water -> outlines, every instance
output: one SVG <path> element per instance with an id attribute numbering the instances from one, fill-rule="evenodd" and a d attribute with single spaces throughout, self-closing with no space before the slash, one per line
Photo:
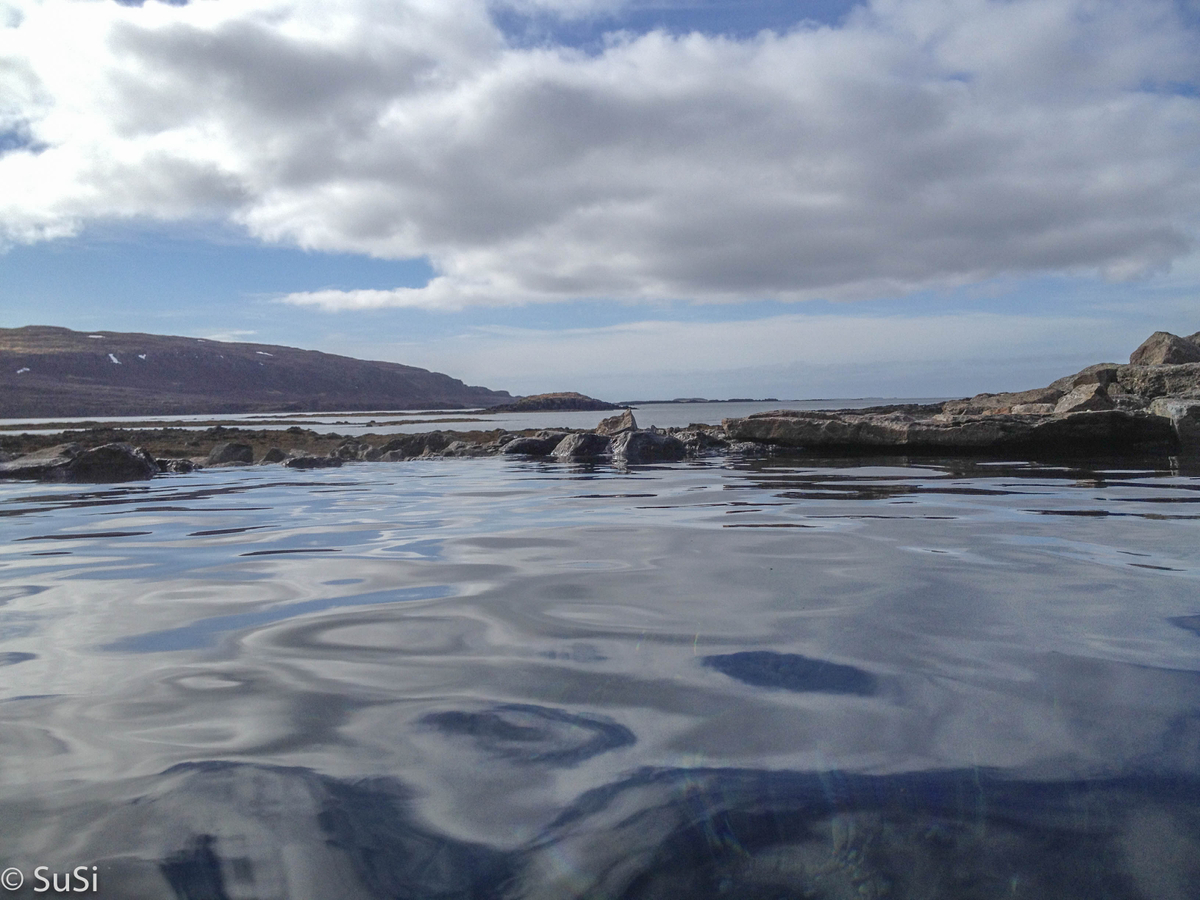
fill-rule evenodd
<path id="1" fill-rule="evenodd" d="M 153 417 L 114 417 L 85 420 L 53 419 L 0 419 L 0 430 L 38 434 L 59 433 L 66 427 L 86 427 L 86 423 L 101 423 L 122 428 L 167 427 L 203 429 L 217 423 L 244 428 L 280 428 L 297 425 L 318 430 L 332 429 L 343 435 L 418 433 L 438 429 L 463 431 L 501 429 L 512 431 L 563 428 L 591 430 L 605 417 L 615 414 L 611 411 L 552 411 L 490 414 L 477 410 L 423 411 L 394 412 L 292 413 L 171 416 Z M 777 409 L 854 409 L 890 403 L 934 403 L 934 399 L 898 399 L 864 398 L 853 399 L 680 403 L 648 403 L 635 406 L 635 417 L 641 427 L 685 427 L 691 424 L 720 424 L 723 418 L 745 417 L 753 413 Z"/>
<path id="2" fill-rule="evenodd" d="M 32 873 L 96 875 L 100 896 L 206 898 L 542 898 L 1197 897 L 1200 850 L 1200 477 L 1157 468 L 1079 469 L 1015 464 L 707 461 L 624 471 L 493 459 L 354 464 L 338 470 L 220 469 L 115 488 L 2 484 L 0 496 L 0 866 L 19 869 L 26 882 L 13 896 L 42 896 Z"/>

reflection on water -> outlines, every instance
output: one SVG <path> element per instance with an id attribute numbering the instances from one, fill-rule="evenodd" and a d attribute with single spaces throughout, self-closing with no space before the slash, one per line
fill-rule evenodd
<path id="1" fill-rule="evenodd" d="M 0 865 L 24 869 L 31 898 L 33 867 L 98 866 L 103 896 L 206 898 L 279 897 L 546 898 L 1195 897 L 1200 874 L 1200 626 L 1199 478 L 1161 470 L 1089 470 L 961 462 L 685 464 L 617 470 L 488 459 L 354 465 L 311 473 L 213 470 L 123 488 L 4 484 L 0 500 Z"/>

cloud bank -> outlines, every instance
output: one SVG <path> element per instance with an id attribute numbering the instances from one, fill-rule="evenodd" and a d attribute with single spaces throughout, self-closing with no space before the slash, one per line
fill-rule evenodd
<path id="1" fill-rule="evenodd" d="M 1081 273 L 1120 279 L 1162 270 L 1189 251 L 1200 223 L 1200 37 L 1169 0 L 874 0 L 836 27 L 809 25 L 744 41 L 705 35 L 614 35 L 601 52 L 508 45 L 482 0 L 214 0 L 130 7 L 100 0 L 9 0 L 0 14 L 0 242 L 30 242 L 71 234 L 89 222 L 124 217 L 233 221 L 264 241 L 393 258 L 429 257 L 438 275 L 425 288 L 297 293 L 287 300 L 329 310 L 408 306 L 443 309 L 590 298 L 710 301 L 873 297 L 1010 275 Z M 614 5 L 593 0 L 522 0 L 507 5 L 577 16 Z"/>

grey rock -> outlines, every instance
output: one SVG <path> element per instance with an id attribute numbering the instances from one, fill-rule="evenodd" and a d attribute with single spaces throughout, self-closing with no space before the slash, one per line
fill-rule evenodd
<path id="1" fill-rule="evenodd" d="M 677 437 L 648 430 L 622 432 L 612 439 L 612 451 L 614 458 L 623 460 L 628 463 L 639 463 L 657 461 L 670 461 L 683 459 L 686 454 L 685 445 Z"/>
<path id="2" fill-rule="evenodd" d="M 500 452 L 507 455 L 547 456 L 551 454 L 567 435 L 567 432 L 542 432 L 536 435 L 528 437 L 519 437 L 505 443 Z"/>
<path id="3" fill-rule="evenodd" d="M 637 430 L 637 425 L 631 409 L 625 409 L 621 414 L 603 419 L 594 430 L 598 434 L 613 436 L 623 433 Z"/>
<path id="4" fill-rule="evenodd" d="M 264 464 L 281 463 L 287 458 L 287 454 L 281 449 L 277 447 L 272 447 L 265 452 L 260 462 Z"/>
<path id="5" fill-rule="evenodd" d="M 63 467 L 83 451 L 79 444 L 73 442 L 62 444 L 25 454 L 9 461 L 0 463 L 0 478 L 19 480 L 44 480 L 50 472 Z"/>
<path id="6" fill-rule="evenodd" d="M 43 480 L 49 480 L 76 483 L 113 483 L 149 479 L 159 473 L 158 463 L 146 450 L 134 447 L 126 443 L 111 443 L 80 452 L 64 466 L 51 471 Z"/>
<path id="7" fill-rule="evenodd" d="M 429 433 L 399 435 L 380 447 L 380 459 L 391 461 L 407 458 L 432 455 L 444 450 L 452 441 L 443 431 L 434 431 Z"/>
<path id="8" fill-rule="evenodd" d="M 1166 332 L 1160 331 L 1154 333 L 1130 355 L 1130 365 L 1156 365 L 1194 363 L 1200 362 L 1200 343 Z"/>
<path id="9" fill-rule="evenodd" d="M 606 436 L 588 432 L 583 432 L 569 435 L 563 438 L 554 449 L 552 454 L 556 459 L 565 460 L 583 460 L 596 459 L 611 455 L 612 449 L 610 439 Z"/>
<path id="10" fill-rule="evenodd" d="M 335 457 L 299 456 L 290 458 L 283 463 L 287 468 L 299 469 L 332 468 L 341 467 L 344 463 L 343 459 Z"/>
<path id="11" fill-rule="evenodd" d="M 1054 414 L 1063 414 L 1071 412 L 1082 411 L 1111 409 L 1114 405 L 1103 386 L 1097 382 L 1077 386 L 1059 399 L 1053 409 Z"/>
<path id="12" fill-rule="evenodd" d="M 487 455 L 487 452 L 480 445 L 464 441 L 458 440 L 452 442 L 441 451 L 441 455 L 447 457 L 478 457 Z"/>
<path id="13" fill-rule="evenodd" d="M 370 445 L 352 439 L 343 442 L 329 455 L 347 461 L 365 460 L 367 454 L 374 449 Z"/>
<path id="14" fill-rule="evenodd" d="M 707 456 L 728 449 L 729 443 L 723 432 L 706 428 L 690 427 L 675 433 L 675 437 L 684 444 L 686 455 L 694 457 Z"/>
<path id="15" fill-rule="evenodd" d="M 1053 414 L 1055 411 L 1056 404 L 1050 403 L 1024 403 L 1011 406 L 1010 413 L 1016 415 L 1044 415 Z"/>
<path id="16" fill-rule="evenodd" d="M 226 442 L 215 445 L 208 455 L 207 461 L 209 465 L 242 464 L 249 464 L 253 462 L 253 449 L 250 445 L 242 443 Z"/>

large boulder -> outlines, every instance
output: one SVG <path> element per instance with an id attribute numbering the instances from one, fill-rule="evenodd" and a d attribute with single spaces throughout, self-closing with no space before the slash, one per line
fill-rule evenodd
<path id="1" fill-rule="evenodd" d="M 606 436 L 588 432 L 583 432 L 569 435 L 561 440 L 551 453 L 555 458 L 561 460 L 592 460 L 612 455 L 612 448 L 610 439 Z"/>
<path id="2" fill-rule="evenodd" d="M 1166 332 L 1159 331 L 1154 333 L 1130 355 L 1130 365 L 1158 365 L 1192 363 L 1200 362 L 1200 343 Z"/>
<path id="3" fill-rule="evenodd" d="M 683 442 L 676 437 L 652 431 L 631 431 L 621 433 L 612 440 L 612 451 L 614 458 L 630 463 L 640 463 L 658 461 L 671 461 L 683 459 L 686 452 Z"/>
<path id="4" fill-rule="evenodd" d="M 621 414 L 603 419 L 594 430 L 598 434 L 613 436 L 623 433 L 636 431 L 638 427 L 635 420 L 631 409 L 626 408 Z"/>
<path id="5" fill-rule="evenodd" d="M 111 443 L 83 451 L 70 460 L 66 465 L 47 474 L 44 480 L 49 480 L 76 483 L 114 483 L 150 479 L 161 471 L 156 461 L 145 449 L 134 447 L 127 443 Z"/>
<path id="6" fill-rule="evenodd" d="M 254 456 L 253 448 L 250 444 L 231 442 L 223 442 L 215 445 L 209 453 L 207 461 L 207 465 L 230 465 L 249 464 L 253 462 Z"/>

